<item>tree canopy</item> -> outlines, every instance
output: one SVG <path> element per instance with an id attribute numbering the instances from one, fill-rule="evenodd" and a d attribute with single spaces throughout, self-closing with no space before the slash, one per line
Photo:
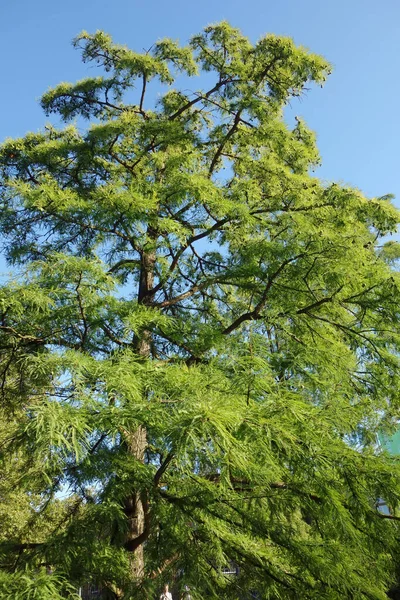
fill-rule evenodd
<path id="1" fill-rule="evenodd" d="M 74 41 L 84 61 L 98 66 L 100 75 L 46 91 L 40 103 L 47 115 L 55 115 L 57 123 L 22 138 L 6 140 L 0 148 L 0 228 L 6 256 L 16 275 L 0 286 L 0 390 L 2 422 L 0 433 L 0 513 L 14 502 L 19 508 L 0 532 L 0 592 L 5 597 L 71 598 L 84 581 L 102 585 L 111 599 L 152 598 L 166 580 L 178 589 L 189 584 L 193 598 L 268 599 L 383 600 L 394 576 L 399 530 L 397 512 L 400 495 L 398 460 L 376 447 L 377 432 L 393 432 L 399 418 L 399 325 L 400 277 L 394 266 L 400 250 L 385 237 L 396 230 L 399 214 L 388 196 L 369 198 L 347 185 L 323 182 L 312 173 L 320 161 L 314 135 L 299 117 L 293 128 L 284 120 L 284 107 L 310 85 L 323 84 L 330 71 L 329 63 L 287 38 L 267 35 L 254 44 L 226 22 L 207 27 L 186 46 L 166 38 L 141 54 L 114 43 L 105 32 L 81 33 Z M 390 507 L 390 515 L 377 510 L 380 499 Z M 239 570 L 235 577 L 224 573 L 231 563 Z"/>

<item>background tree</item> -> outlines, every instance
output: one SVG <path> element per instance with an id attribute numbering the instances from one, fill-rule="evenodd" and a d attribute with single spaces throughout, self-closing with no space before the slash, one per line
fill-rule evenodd
<path id="1" fill-rule="evenodd" d="M 14 463 L 41 465 L 40 475 L 28 470 L 24 481 L 14 480 L 15 491 L 31 489 L 42 499 L 35 510 L 38 521 L 54 510 L 58 491 L 71 498 L 63 520 L 29 545 L 19 531 L 8 532 L 3 548 L 3 575 L 10 583 L 23 572 L 46 581 L 43 564 L 53 567 L 52 587 L 89 580 L 103 584 L 114 598 L 150 598 L 166 579 L 189 584 L 195 597 L 243 598 L 254 592 L 262 598 L 382 599 L 393 576 L 398 527 L 396 513 L 400 492 L 397 460 L 375 450 L 376 432 L 393 428 L 398 420 L 399 278 L 392 265 L 399 254 L 396 243 L 381 245 L 382 237 L 395 230 L 399 217 L 388 196 L 370 199 L 348 186 L 325 184 L 309 173 L 319 162 L 314 136 L 299 118 L 293 130 L 283 120 L 283 107 L 311 82 L 322 83 L 330 70 L 326 61 L 285 38 L 268 35 L 254 45 L 224 22 L 193 37 L 188 48 L 163 39 L 142 55 L 116 44 L 103 32 L 80 34 L 73 44 L 82 50 L 83 61 L 97 64 L 105 74 L 50 90 L 42 97 L 43 110 L 75 125 L 54 127 L 5 142 L 1 148 L 1 228 L 8 260 L 19 267 L 20 276 L 1 287 L 0 335 L 3 412 L 10 416 L 10 397 L 19 414 L 2 433 L 1 457 L 7 473 Z M 391 515 L 382 515 L 375 507 L 381 497 L 391 506 Z M 186 91 L 200 71 L 205 90 Z M 240 569 L 237 577 L 224 576 L 223 569 L 233 561 Z"/>

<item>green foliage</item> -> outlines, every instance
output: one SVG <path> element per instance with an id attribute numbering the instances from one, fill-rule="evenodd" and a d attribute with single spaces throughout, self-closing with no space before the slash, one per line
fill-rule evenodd
<path id="1" fill-rule="evenodd" d="M 103 75 L 57 86 L 42 97 L 43 110 L 68 122 L 76 118 L 90 120 L 86 130 L 71 124 L 5 141 L 0 149 L 0 224 L 8 260 L 19 268 L 17 276 L 0 287 L 0 518 L 0 591 L 14 598 L 70 598 L 81 583 L 94 582 L 115 598 L 152 598 L 164 581 L 191 585 L 194 597 L 290 599 L 383 600 L 395 573 L 400 492 L 399 463 L 376 447 L 377 432 L 393 432 L 399 420 L 400 278 L 394 267 L 399 255 L 396 243 L 380 244 L 383 237 L 395 231 L 400 217 L 389 196 L 369 199 L 347 186 L 323 183 L 311 173 L 320 161 L 314 134 L 299 117 L 293 129 L 283 121 L 283 107 L 312 83 L 322 84 L 330 70 L 329 63 L 285 38 L 269 35 L 254 44 L 225 22 L 207 27 L 185 47 L 167 38 L 141 55 L 115 43 L 103 32 L 80 34 L 74 42 L 85 60 L 105 70 Z M 210 88 L 188 93 L 187 79 L 205 71 Z M 391 508 L 388 516 L 376 510 L 380 498 Z M 239 575 L 224 575 L 224 568 L 234 562 Z"/>
<path id="2" fill-rule="evenodd" d="M 4 599 L 23 600 L 62 600 L 66 598 L 70 600 L 78 600 L 78 595 L 70 584 L 61 578 L 43 573 L 18 573 L 10 575 L 6 575 L 0 571 L 0 598 Z"/>

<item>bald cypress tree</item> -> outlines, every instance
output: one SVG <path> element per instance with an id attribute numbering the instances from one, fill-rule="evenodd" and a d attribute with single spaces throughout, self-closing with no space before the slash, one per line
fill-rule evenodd
<path id="1" fill-rule="evenodd" d="M 382 238 L 395 230 L 400 216 L 388 196 L 369 199 L 351 187 L 321 182 L 311 171 L 320 163 L 314 135 L 300 118 L 293 129 L 283 119 L 283 107 L 312 83 L 322 84 L 331 70 L 327 62 L 286 38 L 267 35 L 254 44 L 225 22 L 207 28 L 184 47 L 169 39 L 157 42 L 144 54 L 115 44 L 104 32 L 80 34 L 74 42 L 85 61 L 99 67 L 99 75 L 72 84 L 62 83 L 42 96 L 43 111 L 67 123 L 4 142 L 0 149 L 1 205 L 0 225 L 7 258 L 18 274 L 0 288 L 1 411 L 8 426 L 1 430 L 1 455 L 4 483 L 26 498 L 35 491 L 30 520 L 40 525 L 21 527 L 0 538 L 3 597 L 24 597 L 35 588 L 41 600 L 74 594 L 68 584 L 98 583 L 114 598 L 152 598 L 163 581 L 190 584 L 194 597 L 243 598 L 253 593 L 262 598 L 384 599 L 393 576 L 398 529 L 399 471 L 397 460 L 376 449 L 376 432 L 393 430 L 399 416 L 399 275 L 393 267 L 399 253 L 395 242 L 383 244 Z M 380 498 L 391 507 L 388 516 L 376 510 Z M 61 496 L 67 502 L 58 519 L 54 508 Z M 231 562 L 239 568 L 237 577 L 223 574 Z M 42 526 L 48 514 L 53 527 Z"/>

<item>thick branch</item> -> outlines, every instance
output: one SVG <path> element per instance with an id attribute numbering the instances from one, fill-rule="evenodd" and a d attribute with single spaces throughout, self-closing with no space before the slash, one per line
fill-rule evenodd
<path id="1" fill-rule="evenodd" d="M 111 274 L 117 271 L 129 266 L 136 267 L 140 267 L 141 261 L 137 259 L 122 259 L 110 267 L 109 271 L 108 269 L 108 274 Z"/>
<path id="2" fill-rule="evenodd" d="M 226 84 L 234 82 L 231 78 L 226 78 L 217 83 L 215 86 L 202 96 L 198 96 L 193 100 L 188 102 L 169 117 L 170 120 L 173 120 L 179 116 L 184 112 L 205 98 L 208 99 L 211 95 L 217 91 Z"/>
<path id="3" fill-rule="evenodd" d="M 139 535 L 133 539 L 130 539 L 125 542 L 124 547 L 128 552 L 133 552 L 146 541 L 150 534 L 151 529 L 150 528 L 150 513 L 148 500 L 143 500 L 142 498 L 141 502 L 143 507 L 144 517 L 144 523 L 143 530 L 140 535 Z"/>
<path id="4" fill-rule="evenodd" d="M 309 311 L 322 305 L 322 304 L 332 302 L 335 296 L 340 292 L 343 287 L 343 285 L 341 285 L 330 297 L 326 297 L 319 300 L 315 302 L 314 303 L 296 311 L 296 314 L 301 314 L 308 313 Z"/>
<path id="5" fill-rule="evenodd" d="M 256 320 L 260 318 L 260 313 L 266 304 L 268 294 L 273 284 L 276 279 L 287 265 L 304 256 L 306 252 L 303 252 L 283 262 L 275 272 L 269 279 L 260 300 L 252 311 L 247 312 L 243 314 L 234 321 L 226 328 L 222 332 L 223 335 L 227 335 L 231 333 L 236 329 L 244 322 L 250 320 Z"/>
<path id="6" fill-rule="evenodd" d="M 189 237 L 185 243 L 179 248 L 173 258 L 168 270 L 168 276 L 174 271 L 178 264 L 180 258 L 185 251 L 194 243 L 206 237 L 215 231 L 219 229 L 233 219 L 226 217 L 226 218 L 218 220 L 214 225 L 202 232 L 196 235 Z M 163 287 L 168 280 L 167 277 L 161 281 L 153 288 L 148 291 L 148 294 L 154 295 L 156 293 Z"/>
<path id="7" fill-rule="evenodd" d="M 170 463 L 175 457 L 174 453 L 170 452 L 157 471 L 154 477 L 154 485 L 157 487 L 163 474 L 164 474 L 168 467 Z"/>
<path id="8" fill-rule="evenodd" d="M 209 175 L 211 176 L 220 157 L 226 144 L 236 131 L 240 121 L 241 110 L 239 110 L 236 115 L 233 123 L 231 127 L 223 140 L 219 146 L 213 158 L 209 168 Z"/>
<path id="9" fill-rule="evenodd" d="M 146 91 L 147 79 L 146 75 L 147 74 L 143 73 L 143 82 L 141 95 L 140 99 L 139 108 L 140 113 L 144 116 L 146 116 L 144 111 L 143 108 L 144 100 Z"/>
<path id="10" fill-rule="evenodd" d="M 199 291 L 210 285 L 211 281 L 207 281 L 200 284 L 194 286 L 185 292 L 171 299 L 160 302 L 154 304 L 155 307 L 162 308 L 171 306 L 176 304 L 192 296 Z"/>
<path id="11" fill-rule="evenodd" d="M 373 514 L 379 518 L 393 520 L 400 521 L 400 516 L 393 515 L 389 514 L 384 514 L 377 511 Z"/>
<path id="12" fill-rule="evenodd" d="M 83 325 L 83 332 L 81 335 L 82 346 L 85 342 L 87 337 L 88 329 L 88 325 L 84 309 L 84 307 L 81 295 L 79 290 L 82 280 L 82 273 L 80 273 L 77 284 L 75 288 L 76 293 L 81 317 Z"/>

